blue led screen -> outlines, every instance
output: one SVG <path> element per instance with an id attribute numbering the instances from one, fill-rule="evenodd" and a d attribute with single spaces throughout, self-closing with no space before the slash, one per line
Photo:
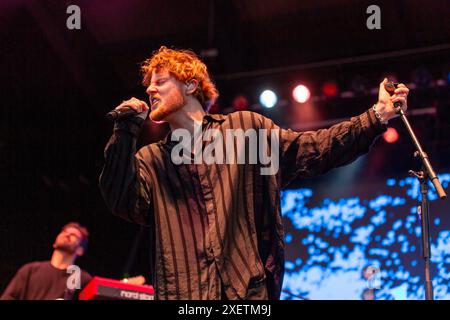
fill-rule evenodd
<path id="1" fill-rule="evenodd" d="M 420 199 L 420 185 L 416 177 L 367 179 L 351 171 L 354 164 L 348 169 L 339 169 L 337 174 L 327 179 L 323 179 L 311 186 L 283 190 L 281 198 L 282 212 L 285 226 L 286 258 L 282 299 L 366 299 L 370 297 L 377 299 L 411 300 L 424 298 L 424 265 L 422 254 L 420 222 L 417 209 Z M 435 299 L 450 299 L 450 205 L 448 199 L 444 201 L 438 199 L 430 183 L 428 192 L 430 201 L 431 269 Z M 446 192 L 450 179 L 450 173 L 443 172 L 439 177 Z M 369 278 L 362 276 L 365 269 L 373 271 Z M 366 296 L 368 289 L 372 289 L 373 296 Z"/>

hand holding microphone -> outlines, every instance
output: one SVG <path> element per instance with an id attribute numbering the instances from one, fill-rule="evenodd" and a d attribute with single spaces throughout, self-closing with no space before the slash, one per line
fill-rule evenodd
<path id="1" fill-rule="evenodd" d="M 112 121 L 128 117 L 133 117 L 131 116 L 139 117 L 145 120 L 148 116 L 149 110 L 147 103 L 134 97 L 131 98 L 131 99 L 123 101 L 121 104 L 116 107 L 113 111 L 109 112 L 106 116 L 107 119 Z"/>
<path id="2" fill-rule="evenodd" d="M 391 95 L 391 100 L 394 104 L 394 108 L 399 108 L 404 106 L 404 110 L 405 112 L 407 108 L 406 101 L 406 97 L 409 91 L 404 84 L 395 83 L 391 82 L 387 82 L 385 86 L 386 91 Z M 404 100 L 399 98 L 404 97 Z"/>
<path id="3" fill-rule="evenodd" d="M 407 97 L 409 90 L 403 83 L 397 84 L 390 82 L 385 78 L 380 84 L 378 100 L 377 104 L 375 106 L 376 110 L 381 116 L 383 122 L 387 122 L 389 120 L 398 116 L 396 109 L 400 106 L 404 112 L 407 110 Z"/>

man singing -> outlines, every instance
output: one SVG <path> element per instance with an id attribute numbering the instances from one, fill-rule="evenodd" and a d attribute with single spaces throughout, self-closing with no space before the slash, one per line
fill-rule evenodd
<path id="1" fill-rule="evenodd" d="M 392 98 L 385 89 L 386 79 L 380 84 L 378 101 L 362 114 L 323 130 L 304 132 L 281 129 L 268 118 L 253 112 L 235 112 L 227 115 L 209 114 L 207 109 L 219 95 L 204 64 L 193 52 L 162 47 L 142 65 L 143 83 L 149 96 L 150 110 L 146 102 L 131 98 L 117 106 L 116 111 L 135 110 L 134 116 L 119 118 L 115 123 L 113 133 L 105 149 L 105 163 L 100 179 L 100 187 L 105 201 L 114 214 L 130 221 L 149 226 L 153 236 L 154 285 L 157 299 L 279 299 L 284 271 L 284 236 L 280 206 L 280 190 L 295 178 L 315 176 L 351 162 L 368 151 L 375 138 L 386 130 L 386 123 L 396 116 L 393 103 L 398 101 L 406 111 L 408 89 L 401 83 Z M 247 161 L 243 163 L 217 161 L 213 163 L 202 161 L 175 163 L 172 151 L 177 145 L 175 134 L 181 130 L 195 136 L 196 127 L 203 131 L 214 130 L 225 136 L 229 130 L 257 130 L 258 147 L 261 140 L 266 140 L 269 150 L 279 156 L 279 169 L 270 174 L 260 173 L 267 163 Z M 171 131 L 164 141 L 147 145 L 137 151 L 136 143 L 149 110 L 151 120 L 169 123 Z M 233 148 L 223 145 L 223 154 L 236 156 L 255 148 L 248 138 Z M 213 141 L 201 139 L 200 150 L 206 150 Z M 272 131 L 278 139 L 274 141 Z M 188 157 L 196 156 L 188 153 Z"/>

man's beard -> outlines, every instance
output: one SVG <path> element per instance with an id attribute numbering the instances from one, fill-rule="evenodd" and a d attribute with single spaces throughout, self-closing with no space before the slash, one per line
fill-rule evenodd
<path id="1" fill-rule="evenodd" d="M 184 96 L 179 93 L 166 97 L 166 102 L 164 103 L 160 100 L 156 109 L 150 112 L 150 116 L 151 120 L 156 121 L 164 121 L 170 114 L 174 113 L 182 108 L 186 105 L 186 100 Z"/>
<path id="2" fill-rule="evenodd" d="M 61 243 L 55 243 L 54 245 L 54 249 L 64 252 L 68 254 L 74 254 L 77 248 L 69 244 Z"/>

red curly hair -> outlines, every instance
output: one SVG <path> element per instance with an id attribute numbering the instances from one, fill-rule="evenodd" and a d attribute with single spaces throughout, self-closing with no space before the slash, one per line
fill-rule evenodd
<path id="1" fill-rule="evenodd" d="M 184 82 L 194 79 L 198 81 L 198 85 L 197 89 L 194 93 L 194 95 L 199 101 L 205 110 L 208 111 L 209 107 L 214 104 L 219 94 L 214 84 L 210 78 L 206 65 L 199 59 L 195 53 L 189 50 L 182 50 L 170 49 L 162 45 L 151 57 L 143 62 L 141 66 L 141 71 L 143 78 L 142 83 L 144 86 L 148 86 L 151 80 L 152 72 L 163 68 L 168 70 L 177 80 Z"/>

